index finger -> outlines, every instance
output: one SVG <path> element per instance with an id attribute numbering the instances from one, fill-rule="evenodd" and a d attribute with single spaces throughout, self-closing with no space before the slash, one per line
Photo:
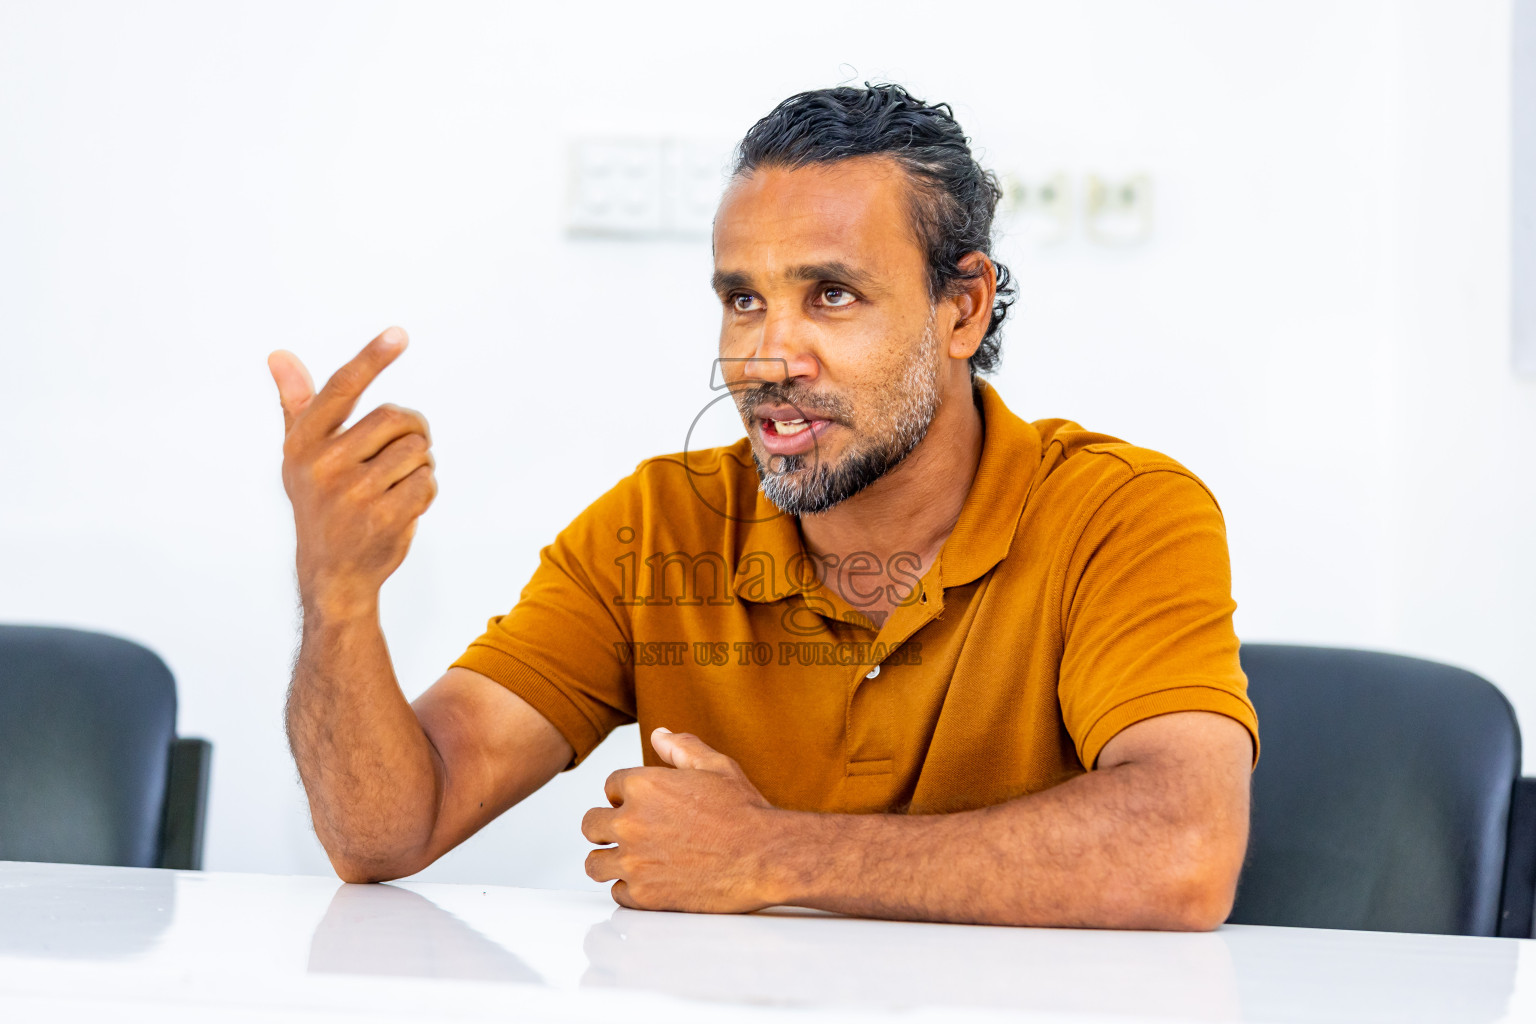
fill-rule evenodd
<path id="1" fill-rule="evenodd" d="M 616 770 L 609 775 L 605 783 L 604 791 L 607 798 L 614 807 L 620 807 L 623 803 L 623 787 L 628 776 L 640 772 L 648 771 L 649 769 L 643 766 Z"/>
<path id="2" fill-rule="evenodd" d="M 390 327 L 373 339 L 355 356 L 334 373 L 296 420 L 293 428 L 315 437 L 328 436 L 340 426 L 351 413 L 364 390 L 406 347 L 408 337 L 402 328 Z"/>

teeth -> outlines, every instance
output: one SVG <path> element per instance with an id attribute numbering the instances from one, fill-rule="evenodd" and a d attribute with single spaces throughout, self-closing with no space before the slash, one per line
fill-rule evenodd
<path id="1" fill-rule="evenodd" d="M 773 421 L 776 433 L 783 435 L 793 435 L 808 429 L 809 424 L 802 418 L 794 420 L 786 421 Z"/>

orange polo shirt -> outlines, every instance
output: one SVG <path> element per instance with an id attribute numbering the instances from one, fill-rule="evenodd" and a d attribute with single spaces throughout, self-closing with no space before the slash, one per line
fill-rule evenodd
<path id="1" fill-rule="evenodd" d="M 854 554 L 819 578 L 803 547 L 797 517 L 782 515 L 761 492 L 747 437 L 727 447 L 649 458 L 583 512 L 548 545 L 515 607 L 495 617 L 453 664 L 485 674 L 529 702 L 567 737 L 579 764 L 614 727 L 639 720 L 645 764 L 660 764 L 646 737 L 655 726 L 690 732 L 737 760 L 768 801 L 782 808 L 836 812 L 946 812 L 989 805 L 1054 786 L 1086 771 L 1120 729 L 1159 714 L 1197 709 L 1227 715 L 1249 728 L 1257 750 L 1257 723 L 1238 658 L 1225 531 L 1217 501 L 1192 473 L 1168 457 L 1058 419 L 1025 422 L 1010 412 L 992 386 L 980 380 L 976 394 L 986 430 L 978 470 L 952 535 L 920 578 L 898 554 L 888 567 Z M 881 583 L 899 603 L 878 629 L 857 607 Z"/>

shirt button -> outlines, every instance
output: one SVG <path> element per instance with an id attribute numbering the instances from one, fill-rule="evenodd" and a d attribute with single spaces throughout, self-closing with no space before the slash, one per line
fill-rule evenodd
<path id="1" fill-rule="evenodd" d="M 866 674 L 866 679 L 874 679 L 879 675 L 881 666 L 877 664 Z"/>

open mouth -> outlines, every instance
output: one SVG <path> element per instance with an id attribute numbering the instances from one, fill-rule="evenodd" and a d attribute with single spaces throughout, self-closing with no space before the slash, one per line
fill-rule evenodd
<path id="1" fill-rule="evenodd" d="M 780 436 L 792 436 L 811 428 L 811 422 L 804 418 L 792 420 L 784 420 L 764 419 L 764 429 L 770 429 Z"/>
<path id="2" fill-rule="evenodd" d="M 802 454 L 816 448 L 823 434 L 836 424 L 830 419 L 809 417 L 794 411 L 761 414 L 757 420 L 758 434 L 763 447 L 773 454 L 788 455 Z"/>

